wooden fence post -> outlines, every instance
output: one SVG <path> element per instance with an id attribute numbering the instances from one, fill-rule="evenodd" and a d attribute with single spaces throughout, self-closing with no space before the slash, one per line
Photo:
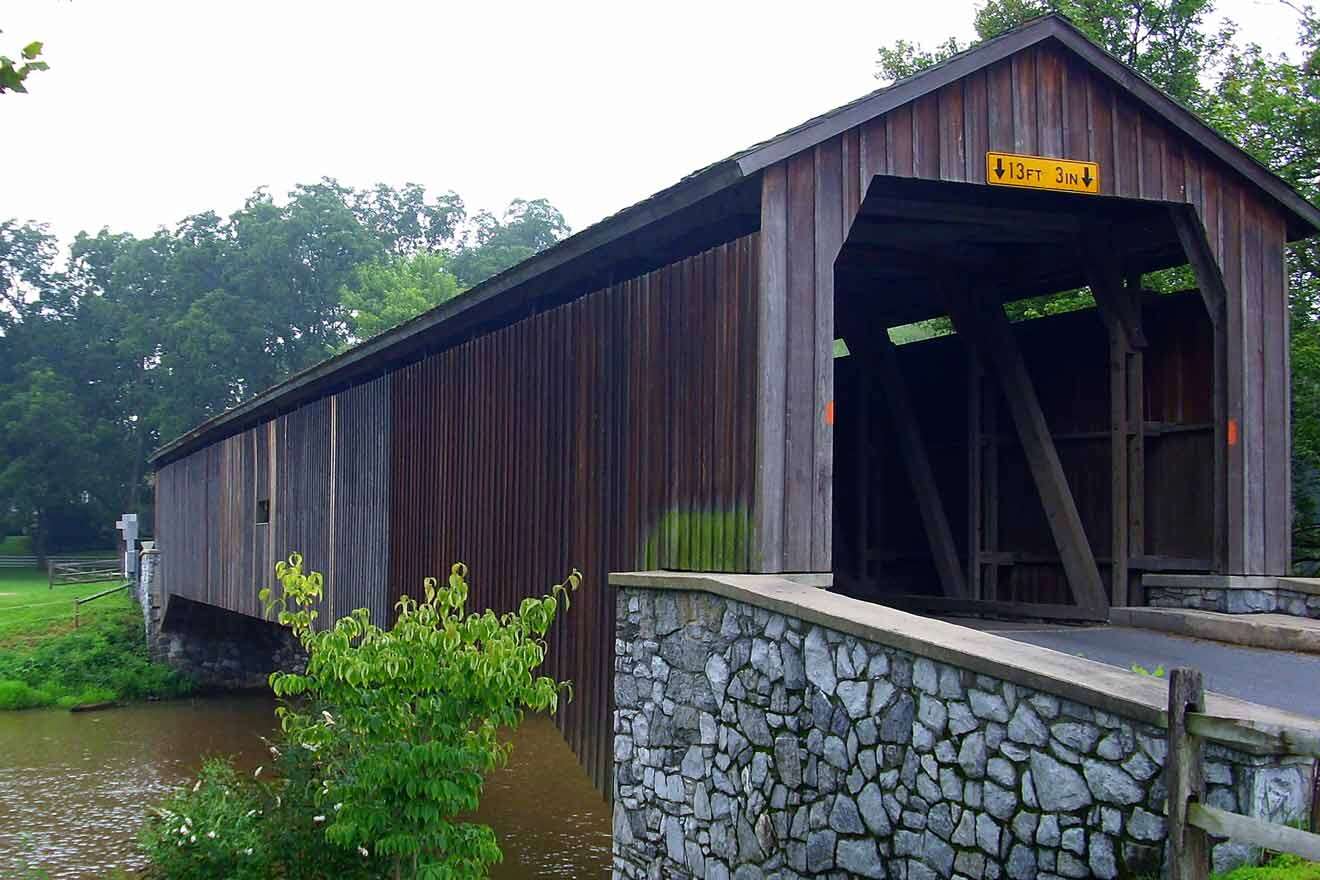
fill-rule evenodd
<path id="1" fill-rule="evenodd" d="M 1177 668 L 1170 673 L 1168 713 L 1168 756 L 1166 764 L 1169 880 L 1207 880 L 1209 865 L 1209 849 L 1206 833 L 1188 823 L 1188 804 L 1203 801 L 1204 787 L 1201 739 L 1188 731 L 1187 712 L 1204 712 L 1202 675 L 1197 669 Z"/>

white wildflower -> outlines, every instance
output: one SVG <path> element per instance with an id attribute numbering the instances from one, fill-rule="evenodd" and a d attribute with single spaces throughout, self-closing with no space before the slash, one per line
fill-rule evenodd
<path id="1" fill-rule="evenodd" d="M 258 766 L 253 774 L 254 779 L 260 776 L 265 766 Z"/>
<path id="2" fill-rule="evenodd" d="M 196 837 L 195 835 L 191 835 L 189 839 L 190 843 L 196 843 Z"/>
<path id="3" fill-rule="evenodd" d="M 322 710 L 324 722 L 327 726 L 334 726 L 335 722 L 332 716 L 328 711 Z"/>
<path id="4" fill-rule="evenodd" d="M 302 744 L 304 749 L 314 753 L 320 748 L 315 744 L 306 742 Z"/>
<path id="5" fill-rule="evenodd" d="M 248 811 L 245 815 L 246 818 L 250 818 L 254 817 L 257 813 L 257 809 L 253 809 Z"/>
<path id="6" fill-rule="evenodd" d="M 342 803 L 336 803 L 332 809 L 336 812 L 340 811 L 343 805 Z"/>
<path id="7" fill-rule="evenodd" d="M 192 789 L 194 793 L 198 792 L 201 786 L 202 782 L 200 778 L 199 778 L 196 783 Z"/>
<path id="8" fill-rule="evenodd" d="M 185 825 L 178 828 L 178 833 L 182 836 L 186 836 L 190 833 L 190 829 Z"/>
<path id="9" fill-rule="evenodd" d="M 207 839 L 215 839 L 217 835 L 215 831 L 214 830 L 207 832 Z"/>
<path id="10" fill-rule="evenodd" d="M 272 745 L 268 748 L 272 756 L 272 757 L 278 759 L 281 754 L 278 748 Z"/>
<path id="11" fill-rule="evenodd" d="M 318 815 L 312 818 L 315 823 L 323 823 L 326 819 L 325 815 Z"/>
<path id="12" fill-rule="evenodd" d="M 252 847 L 248 847 L 243 850 L 243 854 L 247 856 L 251 856 L 254 851 Z"/>
<path id="13" fill-rule="evenodd" d="M 364 857 L 369 857 L 369 851 L 365 847 L 359 846 L 358 849 L 359 854 Z"/>

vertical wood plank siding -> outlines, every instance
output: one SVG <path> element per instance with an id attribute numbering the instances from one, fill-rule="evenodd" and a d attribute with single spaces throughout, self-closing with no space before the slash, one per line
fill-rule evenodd
<path id="1" fill-rule="evenodd" d="M 1222 163 L 1189 142 L 1066 49 L 1053 41 L 1039 44 L 764 170 L 761 259 L 762 372 L 756 530 L 761 535 L 759 570 L 829 570 L 829 523 L 814 512 L 830 505 L 830 481 L 821 482 L 818 457 L 831 458 L 832 431 L 813 431 L 828 406 L 833 330 L 825 319 L 833 299 L 832 268 L 857 211 L 857 198 L 843 199 L 843 239 L 835 233 L 837 192 L 865 192 L 875 175 L 983 183 L 985 150 L 1003 150 L 1100 162 L 1101 193 L 1133 198 L 1190 203 L 1196 207 L 1223 272 L 1231 300 L 1228 312 L 1228 437 L 1237 439 L 1228 446 L 1227 572 L 1284 574 L 1288 563 L 1290 503 L 1287 446 L 1287 310 L 1283 253 L 1286 223 L 1280 209 Z M 841 182 L 822 179 L 837 167 Z"/>
<path id="2" fill-rule="evenodd" d="M 614 605 L 607 584 L 608 572 L 644 568 L 744 571 L 748 569 L 748 517 L 753 459 L 754 289 L 759 236 L 752 235 L 530 317 L 405 367 L 394 374 L 392 399 L 391 603 L 405 590 L 416 596 L 426 576 L 443 577 L 458 560 L 470 566 L 471 607 L 510 611 L 526 596 L 540 594 L 575 566 L 585 574 L 584 584 L 549 640 L 548 673 L 574 681 L 575 700 L 561 708 L 558 723 L 598 786 L 606 791 L 612 758 L 610 713 Z"/>
<path id="3" fill-rule="evenodd" d="M 306 568 L 324 572 L 328 589 L 320 610 L 324 621 L 358 607 L 368 607 L 377 621 L 388 619 L 388 542 L 384 540 L 391 488 L 389 477 L 390 378 L 382 377 L 307 405 L 171 463 L 157 472 L 157 539 L 161 548 L 162 582 L 169 592 L 239 613 L 261 616 L 258 590 L 273 583 L 273 564 L 295 550 L 303 554 Z M 270 524 L 257 524 L 258 502 L 270 500 Z"/>

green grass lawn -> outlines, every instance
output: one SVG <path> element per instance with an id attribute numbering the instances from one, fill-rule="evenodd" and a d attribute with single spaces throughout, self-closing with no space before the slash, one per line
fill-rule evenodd
<path id="1" fill-rule="evenodd" d="M 123 581 L 50 587 L 45 572 L 32 569 L 0 569 L 0 710 L 182 695 L 190 689 L 189 682 L 163 665 L 149 661 L 143 635 L 143 617 L 129 590 L 81 606 L 78 629 L 74 627 L 74 599 L 88 596 L 117 585 Z"/>
<path id="2" fill-rule="evenodd" d="M 1320 880 L 1320 863 L 1306 861 L 1295 855 L 1277 855 L 1260 867 L 1241 867 L 1225 874 L 1212 875 L 1212 880 Z"/>
<path id="3" fill-rule="evenodd" d="M 74 599 L 88 596 L 117 585 L 122 581 L 57 586 L 50 589 L 46 572 L 34 569 L 6 569 L 0 569 L 0 651 L 45 639 L 73 629 L 74 615 Z M 92 622 L 123 614 L 124 610 L 134 605 L 127 591 L 86 604 L 80 611 L 80 619 Z"/>

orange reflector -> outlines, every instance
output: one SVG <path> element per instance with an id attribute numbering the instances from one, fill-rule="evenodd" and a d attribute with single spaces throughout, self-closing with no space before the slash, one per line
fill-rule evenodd
<path id="1" fill-rule="evenodd" d="M 826 403 L 824 415 L 824 421 L 826 425 L 833 426 L 835 421 L 835 408 L 834 401 L 831 400 Z"/>
<path id="2" fill-rule="evenodd" d="M 1238 439 L 1238 423 L 1236 419 L 1230 418 L 1227 423 L 1227 445 L 1232 446 L 1237 445 Z"/>

